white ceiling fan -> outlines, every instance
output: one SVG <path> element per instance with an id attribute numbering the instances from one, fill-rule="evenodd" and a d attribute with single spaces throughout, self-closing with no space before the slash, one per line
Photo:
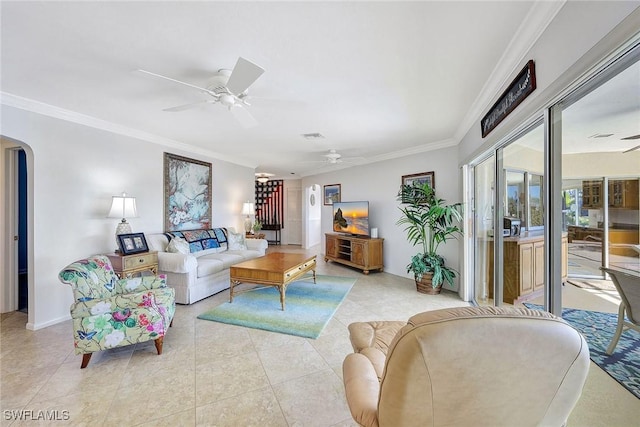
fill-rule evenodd
<path id="1" fill-rule="evenodd" d="M 246 59 L 239 57 L 232 71 L 225 69 L 221 69 L 207 82 L 206 87 L 202 87 L 148 71 L 140 69 L 137 71 L 151 76 L 183 85 L 200 91 L 210 96 L 212 99 L 205 100 L 172 107 L 164 109 L 163 111 L 174 112 L 182 111 L 205 104 L 213 104 L 218 103 L 226 107 L 233 113 L 235 118 L 245 127 L 255 126 L 257 123 L 248 111 L 242 107 L 251 105 L 247 102 L 248 89 L 266 70 Z M 242 110 L 244 114 L 240 113 Z"/>
<path id="2" fill-rule="evenodd" d="M 310 163 L 324 163 L 329 165 L 333 165 L 341 163 L 354 163 L 365 159 L 362 157 L 344 157 L 334 149 L 330 149 L 327 154 L 323 154 L 324 160 L 316 160 L 308 162 Z"/>

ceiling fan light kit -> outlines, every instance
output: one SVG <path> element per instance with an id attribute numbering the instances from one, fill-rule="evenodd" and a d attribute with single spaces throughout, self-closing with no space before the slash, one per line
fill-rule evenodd
<path id="1" fill-rule="evenodd" d="M 257 182 L 264 183 L 268 182 L 270 177 L 275 175 L 271 173 L 255 173 L 256 179 Z"/>
<path id="2" fill-rule="evenodd" d="M 232 71 L 225 69 L 219 69 L 217 73 L 209 80 L 206 87 L 202 87 L 148 71 L 140 69 L 138 71 L 154 77 L 169 81 L 198 90 L 212 97 L 213 99 L 167 108 L 163 111 L 175 112 L 182 111 L 205 104 L 219 103 L 230 110 L 235 106 L 250 105 L 244 98 L 247 96 L 248 88 L 264 73 L 264 69 L 257 65 L 241 57 L 239 57 Z M 248 126 L 256 121 L 251 116 L 248 120 L 240 121 L 241 124 Z M 248 110 L 245 114 L 249 115 Z"/>

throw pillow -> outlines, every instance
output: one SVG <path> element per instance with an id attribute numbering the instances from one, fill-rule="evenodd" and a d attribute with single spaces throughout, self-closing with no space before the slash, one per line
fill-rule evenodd
<path id="1" fill-rule="evenodd" d="M 191 253 L 190 252 L 190 248 L 188 242 L 182 238 L 178 237 L 173 237 L 169 243 L 167 247 L 167 252 L 187 254 Z"/>
<path id="2" fill-rule="evenodd" d="M 247 248 L 244 234 L 238 233 L 234 233 L 230 231 L 228 233 L 228 250 L 246 250 Z"/>

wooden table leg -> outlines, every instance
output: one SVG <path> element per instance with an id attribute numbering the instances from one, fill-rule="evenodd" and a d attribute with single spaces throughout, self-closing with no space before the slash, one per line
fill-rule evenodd
<path id="1" fill-rule="evenodd" d="M 278 286 L 280 293 L 280 297 L 281 307 L 282 311 L 285 311 L 285 301 L 286 285 L 281 285 L 283 286 Z"/>
<path id="2" fill-rule="evenodd" d="M 240 282 L 239 281 L 231 280 L 230 283 L 230 301 L 228 302 L 232 303 L 233 302 L 233 298 L 234 294 L 233 292 L 234 286 L 240 284 Z"/>

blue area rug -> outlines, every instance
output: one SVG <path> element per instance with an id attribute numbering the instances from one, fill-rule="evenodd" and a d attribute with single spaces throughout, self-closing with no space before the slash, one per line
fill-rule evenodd
<path id="1" fill-rule="evenodd" d="M 208 320 L 310 338 L 316 339 L 323 330 L 356 281 L 352 278 L 318 275 L 315 285 L 311 277 L 294 282 L 287 286 L 285 304 L 285 312 L 281 310 L 278 288 L 271 287 L 252 290 L 235 296 L 232 303 L 226 302 L 198 316 L 199 319 Z"/>
<path id="2" fill-rule="evenodd" d="M 613 314 L 600 312 L 565 308 L 562 313 L 563 318 L 584 336 L 589 346 L 591 360 L 638 398 L 640 398 L 640 333 L 634 330 L 627 330 L 623 332 L 612 356 L 607 355 L 606 351 L 615 332 L 617 321 L 617 314 Z M 529 303 L 523 304 L 529 308 L 543 310 L 542 306 Z"/>

